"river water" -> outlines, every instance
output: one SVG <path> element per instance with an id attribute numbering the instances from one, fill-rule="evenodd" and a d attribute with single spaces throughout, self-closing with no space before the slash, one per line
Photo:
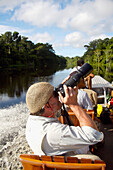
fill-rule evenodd
<path id="1" fill-rule="evenodd" d="M 22 102 L 23 103 L 25 103 L 25 98 L 26 92 L 29 86 L 34 83 L 37 82 L 45 81 L 50 83 L 51 84 L 55 87 L 63 81 L 65 77 L 67 77 L 71 70 L 72 69 L 65 69 L 61 71 L 58 71 L 55 73 L 51 75 L 47 76 L 37 76 L 36 74 L 34 75 L 31 73 L 27 73 L 29 72 L 22 74 L 24 73 L 14 74 L 9 74 L 3 73 L 5 74 L 0 75 L 0 109 L 6 108 L 10 106 L 13 106 Z"/>

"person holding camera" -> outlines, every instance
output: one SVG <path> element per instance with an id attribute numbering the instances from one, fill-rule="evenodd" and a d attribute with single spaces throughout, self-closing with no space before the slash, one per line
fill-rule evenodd
<path id="1" fill-rule="evenodd" d="M 88 88 L 88 89 L 92 89 L 92 78 L 95 76 L 93 75 L 95 74 L 91 73 L 86 77 L 85 77 L 83 82 L 81 83 L 83 83 L 82 86 L 83 84 L 82 88 L 86 88 L 86 83 Z M 83 59 L 79 59 L 77 62 L 77 67 L 74 67 L 73 71 L 72 69 L 72 72 L 77 70 L 81 68 L 81 67 L 84 63 L 84 60 Z"/>
<path id="2" fill-rule="evenodd" d="M 85 91 L 80 87 L 83 87 L 83 82 L 84 82 L 83 78 L 81 78 L 78 84 L 78 90 L 77 101 L 80 106 L 84 109 L 91 110 L 93 110 L 93 107 L 92 102 L 88 95 L 86 91 Z M 72 72 L 71 72 L 67 79 L 68 79 L 73 75 L 77 73 L 76 71 Z M 66 80 L 62 81 L 65 82 L 65 81 Z"/>
<path id="3" fill-rule="evenodd" d="M 83 86 L 83 80 L 84 82 L 83 78 L 80 78 L 79 82 L 77 86 L 78 86 L 78 90 L 77 101 L 80 106 L 84 109 L 89 110 L 93 110 L 93 106 L 91 101 L 87 93 L 88 92 L 83 91 L 83 89 L 81 89 L 82 84 Z M 72 77 L 71 76 L 75 75 L 76 73 L 77 75 L 77 71 L 73 71 L 75 72 L 71 72 L 69 76 L 64 79 L 62 83 L 63 84 L 68 80 Z M 68 107 L 66 105 L 66 107 L 68 111 Z"/>
<path id="4" fill-rule="evenodd" d="M 82 78 L 79 86 L 79 89 L 83 89 L 81 90 L 84 91 L 88 94 L 88 96 L 90 99 L 92 103 L 92 104 L 94 108 L 97 104 L 97 93 L 93 90 L 92 89 L 92 79 L 94 76 L 95 75 L 91 72 L 90 74 L 83 79 Z M 74 67 L 71 71 L 70 75 L 78 71 L 84 64 L 84 60 L 83 59 L 79 59 L 77 62 L 77 67 Z"/>
<path id="5" fill-rule="evenodd" d="M 77 98 L 78 88 L 76 87 L 72 88 L 65 85 L 63 85 L 64 90 L 65 94 L 64 98 L 60 92 L 56 93 L 56 91 L 54 91 L 54 87 L 50 84 L 46 82 L 40 82 L 32 85 L 29 88 L 26 95 L 26 102 L 29 109 L 30 113 L 26 126 L 26 138 L 29 145 L 34 153 L 34 154 L 43 155 L 59 155 L 78 156 L 78 154 L 83 154 L 88 155 L 90 159 L 97 159 L 97 156 L 89 154 L 88 153 L 89 151 L 85 149 L 87 146 L 95 144 L 102 141 L 104 137 L 103 133 L 98 131 L 96 124 L 94 122 L 88 114 L 79 106 L 77 102 Z M 57 112 L 61 109 L 62 103 L 63 103 L 69 106 L 74 113 L 78 120 L 79 120 L 80 126 L 74 127 L 76 126 L 70 126 L 65 124 L 61 124 L 56 117 Z M 59 98 L 59 96 L 61 101 L 60 103 Z"/>

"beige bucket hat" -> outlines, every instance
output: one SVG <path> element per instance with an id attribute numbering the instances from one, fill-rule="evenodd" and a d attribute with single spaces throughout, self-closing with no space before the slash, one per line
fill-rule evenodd
<path id="1" fill-rule="evenodd" d="M 36 83 L 30 86 L 27 92 L 26 97 L 26 103 L 30 111 L 30 113 L 34 113 L 33 114 L 39 111 L 40 111 L 40 110 L 48 101 L 51 96 L 52 92 L 53 92 L 54 88 L 50 83 L 46 82 L 38 82 L 40 83 Z"/>

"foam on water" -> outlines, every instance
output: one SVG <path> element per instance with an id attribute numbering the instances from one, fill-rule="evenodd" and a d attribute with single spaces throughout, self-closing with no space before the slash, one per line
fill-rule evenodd
<path id="1" fill-rule="evenodd" d="M 23 130 L 21 129 L 25 129 L 27 119 L 29 115 L 29 112 L 27 107 L 25 103 L 21 103 L 19 104 L 18 104 L 11 106 L 7 108 L 0 109 L 0 126 L 1 124 L 0 129 L 0 143 L 1 147 L 0 148 L 8 142 L 12 141 L 17 134 L 21 131 Z"/>

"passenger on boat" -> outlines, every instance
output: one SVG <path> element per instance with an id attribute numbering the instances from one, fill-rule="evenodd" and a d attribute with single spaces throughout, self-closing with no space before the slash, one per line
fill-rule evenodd
<path id="1" fill-rule="evenodd" d="M 91 90 L 92 88 L 92 79 L 94 76 L 93 72 L 92 74 L 91 72 L 86 78 L 82 79 L 80 85 L 79 84 L 79 89 L 83 89 L 83 91 L 85 91 L 88 95 L 92 103 L 92 104 L 94 108 L 97 104 L 97 93 L 95 91 Z M 80 67 L 84 64 L 84 60 L 82 59 L 81 59 L 77 61 L 77 67 L 74 67 L 71 72 L 70 75 L 71 75 L 76 72 L 76 71 L 80 69 Z"/>
<path id="2" fill-rule="evenodd" d="M 84 77 L 84 82 L 85 80 L 84 85 L 86 82 L 88 89 L 92 89 L 92 79 L 94 76 L 93 72 L 92 74 L 91 72 L 85 79 Z M 84 60 L 83 59 L 79 59 L 77 62 L 77 67 L 74 67 L 73 71 L 72 69 L 72 72 L 77 70 L 81 68 L 80 67 L 84 64 Z M 87 86 L 85 85 L 83 88 L 85 88 Z"/>
<path id="3" fill-rule="evenodd" d="M 89 97 L 87 93 L 88 92 L 86 92 L 82 89 L 80 89 L 83 83 L 83 79 L 80 79 L 80 81 L 78 85 L 79 90 L 78 88 L 78 90 L 77 101 L 80 106 L 84 109 L 91 110 L 93 110 L 93 107 L 92 102 Z M 64 82 L 66 81 L 74 74 L 77 72 L 75 71 L 76 72 L 72 72 L 68 77 L 63 80 L 62 84 L 66 83 Z"/>
<path id="4" fill-rule="evenodd" d="M 93 106 L 91 101 L 87 93 L 88 92 L 83 91 L 82 89 L 78 89 L 77 101 L 80 106 L 84 109 L 91 110 L 93 110 Z"/>
<path id="5" fill-rule="evenodd" d="M 54 91 L 54 87 L 50 84 L 46 82 L 39 82 L 41 83 L 36 83 L 30 86 L 27 92 L 26 97 L 26 102 L 30 112 L 26 127 L 26 138 L 28 142 L 29 145 L 34 153 L 34 154 L 43 155 L 68 155 L 73 156 L 79 154 L 83 154 L 88 155 L 88 150 L 86 150 L 87 146 L 95 144 L 102 141 L 104 137 L 103 133 L 98 131 L 96 124 L 94 122 L 88 114 L 78 105 L 77 100 L 77 87 L 72 88 L 64 85 L 65 97 L 62 96 L 61 93 L 56 94 Z M 78 120 L 79 120 L 80 126 L 70 126 L 65 124 L 61 124 L 56 117 L 57 112 L 61 108 L 62 104 L 62 103 L 63 103 L 69 106 L 74 113 Z M 90 154 L 90 159 L 92 159 L 96 156 Z M 62 102 L 59 101 L 59 97 Z"/>

